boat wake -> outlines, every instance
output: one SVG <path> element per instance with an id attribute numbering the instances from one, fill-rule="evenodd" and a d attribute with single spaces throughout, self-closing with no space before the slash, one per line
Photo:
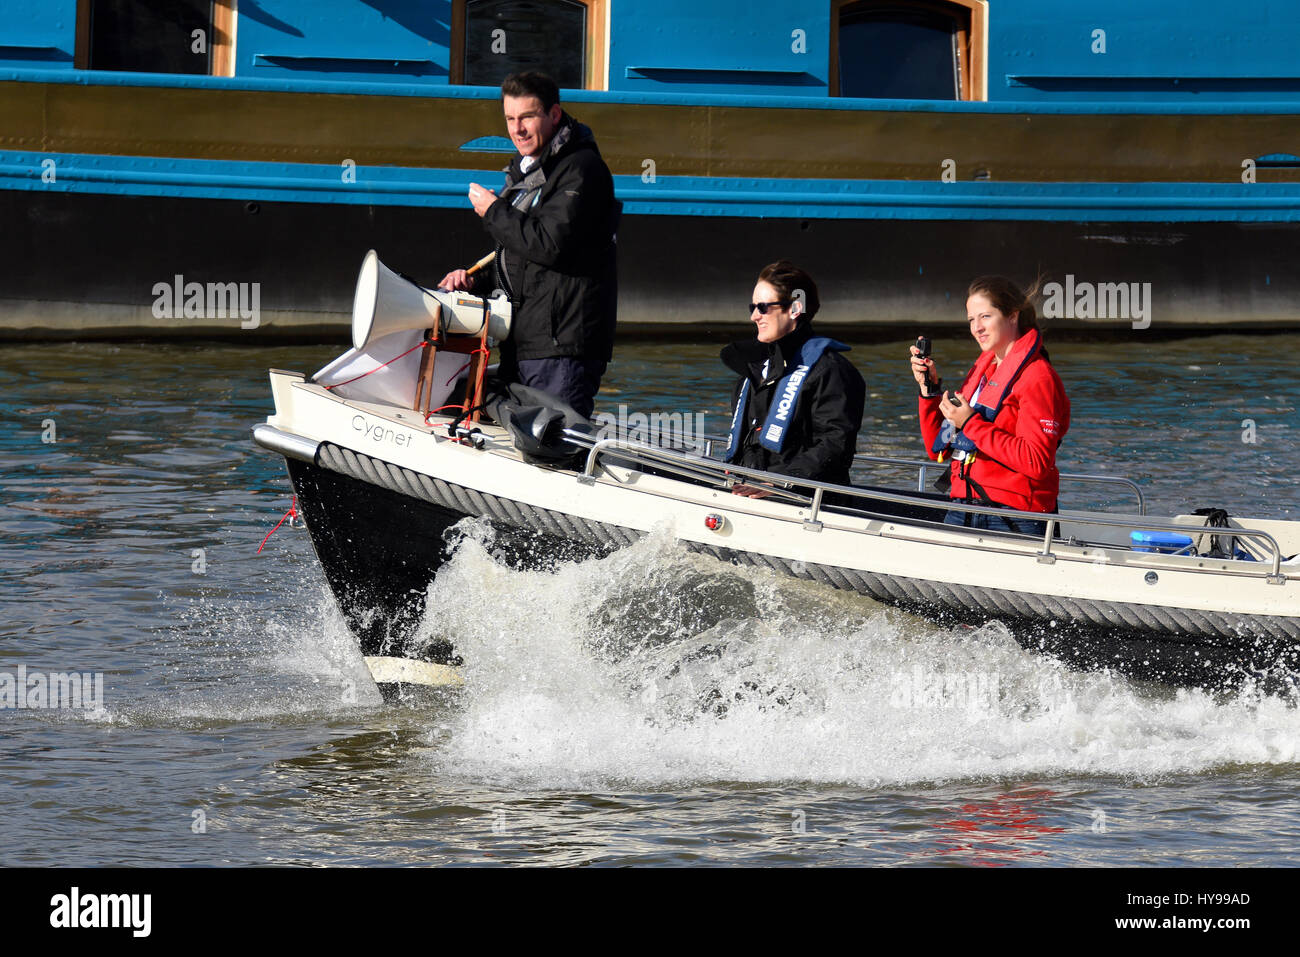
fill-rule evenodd
<path id="1" fill-rule="evenodd" d="M 1229 693 L 1140 683 L 1110 672 L 1082 672 L 1022 647 L 997 621 L 976 629 L 940 627 L 865 598 L 749 568 L 731 567 L 682 549 L 665 530 L 607 557 L 531 571 L 517 569 L 496 550 L 489 527 L 468 520 L 455 528 L 456 550 L 431 586 L 419 634 L 424 641 L 452 640 L 464 661 L 465 686 L 450 716 L 441 717 L 435 760 L 442 774 L 505 782 L 517 786 L 591 789 L 715 782 L 821 782 L 864 786 L 1065 773 L 1148 777 L 1242 764 L 1285 764 L 1300 761 L 1300 713 L 1286 697 L 1265 694 L 1247 682 Z"/>

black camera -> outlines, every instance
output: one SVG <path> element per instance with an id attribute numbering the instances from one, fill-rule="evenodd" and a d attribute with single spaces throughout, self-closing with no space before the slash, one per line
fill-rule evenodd
<path id="1" fill-rule="evenodd" d="M 916 358 L 925 359 L 931 355 L 931 340 L 923 336 L 918 336 L 915 345 L 918 351 Z M 922 395 L 930 395 L 938 384 L 934 381 L 928 368 L 925 370 L 925 382 L 922 391 Z"/>

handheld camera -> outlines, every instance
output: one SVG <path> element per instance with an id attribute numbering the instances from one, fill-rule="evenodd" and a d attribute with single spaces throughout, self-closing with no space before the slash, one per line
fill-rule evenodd
<path id="1" fill-rule="evenodd" d="M 924 359 L 928 358 L 931 354 L 931 341 L 928 337 L 918 336 L 915 345 L 918 351 L 917 358 Z M 930 374 L 929 368 L 925 374 L 925 391 L 928 393 L 935 384 Z"/>

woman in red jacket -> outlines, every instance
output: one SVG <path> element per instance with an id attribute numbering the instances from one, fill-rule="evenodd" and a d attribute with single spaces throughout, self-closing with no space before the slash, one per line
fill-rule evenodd
<path id="1" fill-rule="evenodd" d="M 1056 451 L 1069 426 L 1070 406 L 1062 382 L 1048 360 L 1030 297 L 1004 276 L 976 278 L 970 285 L 966 304 L 971 333 L 982 352 L 954 395 L 945 395 L 933 358 L 922 358 L 912 346 L 911 370 L 920 387 L 919 412 L 923 438 L 932 459 L 951 463 L 951 498 L 965 503 L 1001 506 L 1020 511 L 1056 512 L 1059 477 L 1055 462 Z M 971 527 L 1042 535 L 1047 523 L 952 510 L 944 521 Z"/>

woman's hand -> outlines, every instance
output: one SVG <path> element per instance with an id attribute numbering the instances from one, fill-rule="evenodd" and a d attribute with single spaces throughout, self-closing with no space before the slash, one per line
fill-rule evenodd
<path id="1" fill-rule="evenodd" d="M 959 430 L 976 414 L 972 406 L 967 403 L 960 393 L 945 394 L 941 399 L 939 409 L 941 414 Z"/>
<path id="2" fill-rule="evenodd" d="M 910 360 L 912 373 L 922 394 L 927 396 L 932 394 L 927 386 L 927 377 L 929 383 L 937 383 L 939 379 L 937 368 L 932 358 L 921 358 L 917 346 L 911 345 L 910 350 L 912 356 Z"/>

